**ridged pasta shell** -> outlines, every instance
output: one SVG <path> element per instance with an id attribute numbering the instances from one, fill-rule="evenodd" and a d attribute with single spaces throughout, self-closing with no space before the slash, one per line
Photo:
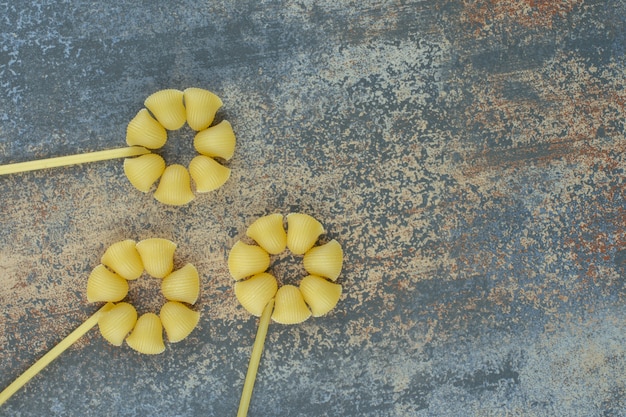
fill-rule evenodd
<path id="1" fill-rule="evenodd" d="M 261 316 L 264 309 L 267 304 L 276 294 L 278 287 L 277 281 L 275 277 L 268 273 L 262 273 L 245 280 L 235 283 L 234 291 L 237 298 L 241 304 L 247 311 L 256 316 Z"/>
<path id="2" fill-rule="evenodd" d="M 157 354 L 162 353 L 165 349 L 163 338 L 163 330 L 160 318 L 155 313 L 145 313 L 138 319 L 133 331 L 126 339 L 127 344 L 133 349 L 144 354 Z"/>
<path id="3" fill-rule="evenodd" d="M 194 199 L 194 195 L 191 189 L 191 186 L 189 173 L 185 167 L 174 163 L 166 168 L 162 176 L 154 196 L 157 200 L 165 204 L 176 205 L 183 205 L 188 203 Z"/>
<path id="4" fill-rule="evenodd" d="M 194 181 L 197 192 L 208 192 L 219 188 L 229 179 L 231 170 L 209 157 L 202 155 L 198 155 L 192 159 L 189 165 L 189 171 Z"/>
<path id="5" fill-rule="evenodd" d="M 134 307 L 128 303 L 123 302 L 116 305 L 110 310 L 102 315 L 98 321 L 99 329 L 103 337 L 112 344 L 116 346 L 121 346 L 124 340 L 135 325 L 137 321 L 137 313 Z"/>
<path id="6" fill-rule="evenodd" d="M 246 234 L 249 237 L 253 239 L 264 249 L 271 254 L 279 254 L 285 250 L 287 243 L 287 235 L 284 229 L 283 222 L 283 214 L 275 213 L 264 216 L 258 219 L 248 227 Z"/>
<path id="7" fill-rule="evenodd" d="M 99 302 L 103 301 L 112 302 L 116 302 L 121 300 L 127 295 L 129 287 L 127 280 L 106 268 L 104 265 L 98 265 L 91 272 L 87 281 L 87 298 L 89 302 Z"/>
<path id="8" fill-rule="evenodd" d="M 139 278 L 143 272 L 144 267 L 136 247 L 135 241 L 131 240 L 122 240 L 124 241 L 117 242 L 108 247 L 101 259 L 101 263 L 105 265 L 127 280 L 133 280 Z"/>
<path id="9" fill-rule="evenodd" d="M 342 268 L 343 258 L 343 251 L 341 245 L 334 239 L 323 245 L 314 247 L 304 254 L 303 264 L 306 271 L 313 275 L 317 275 L 328 278 L 334 281 L 338 278 Z"/>
<path id="10" fill-rule="evenodd" d="M 275 304 L 273 313 L 271 319 L 278 323 L 285 324 L 297 324 L 306 320 L 311 316 L 311 312 L 306 305 L 301 292 L 298 287 L 291 285 L 284 285 L 278 289 L 275 298 Z"/>
<path id="11" fill-rule="evenodd" d="M 310 249 L 314 245 L 318 238 L 324 231 L 323 225 L 313 217 L 306 214 L 298 213 L 292 213 L 287 216 L 288 229 L 287 230 L 287 246 L 292 253 L 300 255 L 303 254 Z"/>
<path id="12" fill-rule="evenodd" d="M 164 171 L 166 165 L 164 159 L 159 155 L 151 153 L 132 158 L 126 158 L 124 161 L 124 171 L 131 184 L 136 188 L 144 193 L 149 191 L 153 184 L 160 178 Z"/>
<path id="13" fill-rule="evenodd" d="M 148 238 L 137 243 L 136 247 L 142 260 L 146 272 L 153 277 L 158 278 L 163 278 L 173 271 L 174 263 L 174 253 L 177 246 L 175 243 L 167 239 L 159 238 Z"/>
<path id="14" fill-rule="evenodd" d="M 311 310 L 314 317 L 322 316 L 332 310 L 338 302 L 342 292 L 342 286 L 331 282 L 321 277 L 313 275 L 309 275 L 303 278 L 299 286 L 305 302 L 307 303 Z"/>
<path id="15" fill-rule="evenodd" d="M 186 116 L 188 125 L 194 130 L 199 131 L 205 129 L 210 126 L 214 119 L 216 113 L 223 103 L 221 99 L 216 95 L 208 90 L 197 88 L 188 88 L 184 90 L 184 103 L 186 110 Z"/>
<path id="16" fill-rule="evenodd" d="M 181 301 L 189 304 L 193 304 L 196 302 L 199 295 L 199 275 L 195 267 L 191 264 L 188 264 L 183 267 L 173 272 L 164 278 L 161 285 L 161 291 L 165 298 L 172 301 Z"/>
<path id="17" fill-rule="evenodd" d="M 126 132 L 126 141 L 129 146 L 139 145 L 151 149 L 158 149 L 165 145 L 167 138 L 167 133 L 165 129 L 158 121 L 154 119 L 146 109 L 141 109 L 133 119 L 128 124 Z"/>
<path id="18" fill-rule="evenodd" d="M 173 343 L 181 341 L 189 335 L 197 325 L 200 317 L 200 313 L 192 310 L 179 302 L 175 301 L 169 301 L 162 306 L 160 313 L 160 318 L 167 335 L 169 341 Z"/>
<path id="19" fill-rule="evenodd" d="M 210 157 L 219 157 L 228 160 L 233 156 L 236 144 L 236 138 L 231 125 L 227 120 L 223 120 L 223 121 L 214 126 L 197 133 L 194 139 L 194 147 L 199 153 Z"/>
<path id="20" fill-rule="evenodd" d="M 270 259 L 269 254 L 259 246 L 252 245 L 248 245 L 238 240 L 233 246 L 229 254 L 228 262 L 228 266 L 231 276 L 236 280 L 237 280 L 263 272 L 269 267 Z"/>
<path id="21" fill-rule="evenodd" d="M 143 103 L 163 127 L 169 130 L 178 130 L 185 124 L 186 118 L 186 110 L 183 103 L 183 92 L 175 89 L 164 89 L 156 92 L 149 96 Z"/>

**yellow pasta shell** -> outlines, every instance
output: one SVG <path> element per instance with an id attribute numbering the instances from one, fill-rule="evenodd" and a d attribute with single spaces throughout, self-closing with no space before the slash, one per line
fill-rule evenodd
<path id="1" fill-rule="evenodd" d="M 306 214 L 298 213 L 292 213 L 287 216 L 288 229 L 287 232 L 287 246 L 292 253 L 300 255 L 303 254 L 310 249 L 314 245 L 318 238 L 324 231 L 323 225 L 314 218 Z"/>
<path id="2" fill-rule="evenodd" d="M 249 226 L 246 233 L 248 237 L 253 239 L 264 249 L 271 254 L 279 254 L 285 250 L 287 243 L 287 235 L 283 226 L 283 218 L 282 214 L 276 213 L 261 217 Z"/>
<path id="3" fill-rule="evenodd" d="M 313 275 L 309 275 L 302 280 L 299 287 L 303 296 L 304 300 L 310 308 L 314 317 L 322 316 L 332 310 L 338 302 L 342 292 L 342 286 L 331 282 L 321 277 Z"/>
<path id="4" fill-rule="evenodd" d="M 306 305 L 302 294 L 298 287 L 291 285 L 284 285 L 278 289 L 275 298 L 275 304 L 273 313 L 271 318 L 277 323 L 286 324 L 297 324 L 306 320 L 311 316 L 311 312 Z"/>
<path id="5" fill-rule="evenodd" d="M 126 134 L 126 141 L 129 146 L 139 145 L 151 149 L 158 149 L 165 145 L 167 138 L 167 133 L 164 127 L 156 120 L 152 117 L 146 109 L 141 109 L 133 119 L 128 123 Z"/>
<path id="6" fill-rule="evenodd" d="M 259 246 L 248 245 L 238 240 L 233 246 L 229 254 L 228 265 L 231 276 L 236 280 L 240 279 L 263 272 L 269 267 L 270 261 L 269 254 Z"/>
<path id="7" fill-rule="evenodd" d="M 237 298 L 241 304 L 247 311 L 256 316 L 261 316 L 264 309 L 267 304 L 276 294 L 278 287 L 277 281 L 275 277 L 268 273 L 262 273 L 245 280 L 235 283 L 234 291 Z"/>
<path id="8" fill-rule="evenodd" d="M 200 155 L 193 158 L 189 166 L 189 170 L 195 184 L 197 192 L 207 192 L 212 191 L 222 186 L 230 177 L 231 170 L 209 157 L 202 155 Z"/>
<path id="9" fill-rule="evenodd" d="M 139 317 L 133 331 L 126 339 L 127 344 L 133 349 L 144 354 L 157 354 L 162 353 L 165 349 L 163 338 L 163 331 L 161 321 L 157 315 L 153 313 L 147 313 Z"/>
<path id="10" fill-rule="evenodd" d="M 156 278 L 163 278 L 169 274 L 173 269 L 174 265 L 174 253 L 177 246 L 175 243 L 169 240 L 161 238 L 150 238 L 138 242 L 136 246 L 144 266 L 147 273 Z"/>
<path id="11" fill-rule="evenodd" d="M 166 89 L 154 93 L 145 100 L 144 104 L 163 127 L 169 130 L 178 130 L 185 124 L 186 118 L 186 111 L 183 102 L 183 92 L 175 89 Z"/>
<path id="12" fill-rule="evenodd" d="M 135 241 L 131 240 L 126 240 L 117 242 L 108 247 L 101 259 L 101 263 L 105 265 L 127 280 L 133 280 L 138 278 L 143 273 L 144 267 L 136 247 Z"/>
<path id="13" fill-rule="evenodd" d="M 98 302 L 102 301 L 113 302 L 120 301 L 127 295 L 129 287 L 127 280 L 106 268 L 104 265 L 99 265 L 90 273 L 87 283 L 87 298 L 89 302 Z"/>
<path id="14" fill-rule="evenodd" d="M 123 302 L 116 305 L 110 310 L 102 315 L 98 321 L 99 329 L 103 337 L 112 344 L 116 346 L 121 346 L 124 340 L 135 325 L 137 321 L 137 313 L 134 307 L 128 303 Z"/>
<path id="15" fill-rule="evenodd" d="M 161 291 L 165 298 L 172 301 L 180 301 L 192 304 L 196 303 L 199 293 L 199 275 L 195 267 L 191 264 L 188 264 L 183 267 L 173 272 L 164 278 L 161 285 Z"/>
<path id="16" fill-rule="evenodd" d="M 199 153 L 210 157 L 219 157 L 228 160 L 233 156 L 236 144 L 236 139 L 231 125 L 228 121 L 224 120 L 223 121 L 214 126 L 197 133 L 194 139 L 194 147 Z"/>
<path id="17" fill-rule="evenodd" d="M 323 245 L 314 247 L 304 254 L 303 264 L 306 271 L 313 275 L 317 275 L 328 278 L 334 281 L 338 278 L 342 268 L 343 258 L 343 253 L 341 245 L 334 239 Z"/>
<path id="18" fill-rule="evenodd" d="M 164 159 L 159 155 L 151 153 L 132 158 L 126 158 L 124 161 L 124 171 L 131 184 L 136 188 L 144 193 L 149 191 L 152 185 L 160 178 L 164 171 L 166 165 Z"/>
<path id="19" fill-rule="evenodd" d="M 210 126 L 214 119 L 216 113 L 223 103 L 221 99 L 216 95 L 208 90 L 197 88 L 188 88 L 184 90 L 184 102 L 186 110 L 186 116 L 188 125 L 194 130 L 199 131 L 205 129 Z"/>
<path id="20" fill-rule="evenodd" d="M 188 203 L 194 199 L 194 195 L 191 189 L 191 186 L 189 173 L 185 167 L 174 163 L 166 168 L 162 176 L 154 196 L 157 200 L 165 204 L 176 205 L 183 205 Z"/>
<path id="21" fill-rule="evenodd" d="M 169 341 L 173 343 L 181 341 L 190 334 L 199 322 L 200 313 L 192 310 L 179 302 L 173 301 L 169 301 L 162 306 L 160 314 L 161 321 L 166 332 Z"/>

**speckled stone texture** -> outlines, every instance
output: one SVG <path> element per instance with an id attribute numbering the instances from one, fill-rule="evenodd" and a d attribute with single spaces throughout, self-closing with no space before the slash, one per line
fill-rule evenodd
<path id="1" fill-rule="evenodd" d="M 124 146 L 125 127 L 148 95 L 160 89 L 196 86 L 213 90 L 226 103 L 217 118 L 230 120 L 239 139 L 230 180 L 218 191 L 203 195 L 184 207 L 167 207 L 131 187 L 118 160 L 0 177 L 0 389 L 6 386 L 100 306 L 86 302 L 85 280 L 111 242 L 160 236 L 177 241 L 176 265 L 192 262 L 201 273 L 200 324 L 190 337 L 157 356 L 141 356 L 127 347 L 110 346 L 95 328 L 1 407 L 0 416 L 235 416 L 257 323 L 236 301 L 226 265 L 228 251 L 257 217 L 274 212 L 305 212 L 323 221 L 327 231 L 322 240 L 338 239 L 345 251 L 342 299 L 332 314 L 291 327 L 271 323 L 249 416 L 626 416 L 626 206 L 625 202 L 626 2 L 606 0 L 489 0 L 230 2 L 162 1 L 20 1 L 0 2 L 0 164 Z M 170 135 L 166 161 L 187 163 L 194 153 L 189 130 Z M 159 308 L 158 288 L 148 282 L 130 294 L 141 312 Z M 300 276 L 295 272 L 281 281 L 296 284 Z"/>

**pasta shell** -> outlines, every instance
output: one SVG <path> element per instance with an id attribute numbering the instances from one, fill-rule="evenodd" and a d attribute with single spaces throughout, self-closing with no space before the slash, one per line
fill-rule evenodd
<path id="1" fill-rule="evenodd" d="M 223 103 L 219 97 L 210 91 L 198 88 L 188 88 L 184 90 L 184 102 L 186 110 L 186 116 L 188 125 L 194 130 L 199 131 L 205 129 L 210 126 L 214 119 L 216 113 Z"/>
<path id="2" fill-rule="evenodd" d="M 144 313 L 137 321 L 134 329 L 132 332 L 126 339 L 127 344 L 133 349 L 144 354 L 157 354 L 162 353 L 165 349 L 163 338 L 161 319 L 155 313 Z"/>
<path id="3" fill-rule="evenodd" d="M 183 102 L 183 92 L 175 89 L 165 89 L 154 93 L 145 100 L 144 104 L 164 128 L 170 130 L 178 130 L 185 124 L 186 118 L 186 111 Z"/>
<path id="4" fill-rule="evenodd" d="M 121 346 L 124 340 L 135 325 L 137 321 L 137 313 L 134 307 L 128 303 L 123 302 L 116 305 L 110 310 L 101 316 L 98 321 L 99 329 L 103 337 L 112 344 L 116 346 Z"/>
<path id="5" fill-rule="evenodd" d="M 267 304 L 276 294 L 278 287 L 277 281 L 275 277 L 268 273 L 260 273 L 246 280 L 240 281 L 236 283 L 234 288 L 235 294 L 240 303 L 247 311 L 256 316 L 261 316 L 264 309 Z"/>
<path id="6" fill-rule="evenodd" d="M 87 298 L 89 302 L 101 302 L 99 301 L 116 302 L 121 300 L 127 295 L 129 287 L 127 280 L 106 268 L 104 265 L 99 265 L 90 273 L 87 283 Z"/>
<path id="7" fill-rule="evenodd" d="M 132 240 L 124 240 L 113 244 L 106 250 L 101 259 L 101 263 L 105 265 L 127 280 L 133 280 L 138 278 L 143 273 L 144 267 L 136 247 L 136 243 Z"/>
<path id="8" fill-rule="evenodd" d="M 195 267 L 191 264 L 188 264 L 183 267 L 173 272 L 164 278 L 161 285 L 161 291 L 165 298 L 172 301 L 180 301 L 192 304 L 196 303 L 199 293 L 199 275 Z"/>
<path id="9" fill-rule="evenodd" d="M 279 254 L 285 250 L 287 242 L 287 235 L 283 226 L 283 218 L 282 214 L 276 213 L 261 217 L 249 226 L 246 233 L 248 237 L 253 239 L 264 249 L 271 254 Z"/>
<path id="10" fill-rule="evenodd" d="M 325 244 L 312 248 L 304 255 L 303 262 L 305 270 L 311 274 L 328 278 L 334 281 L 338 278 L 342 268 L 343 258 L 343 253 L 341 245 L 334 239 Z"/>
<path id="11" fill-rule="evenodd" d="M 303 254 L 310 249 L 314 245 L 318 238 L 324 231 L 323 225 L 318 221 L 309 215 L 300 213 L 292 213 L 287 216 L 288 227 L 287 234 L 287 246 L 292 253 L 300 255 Z"/>
<path id="12" fill-rule="evenodd" d="M 228 121 L 224 120 L 223 121 L 214 126 L 197 133 L 194 139 L 194 146 L 197 151 L 202 154 L 211 157 L 219 157 L 228 160 L 233 157 L 236 143 L 236 139 L 231 125 Z"/>
<path id="13" fill-rule="evenodd" d="M 144 193 L 149 191 L 152 185 L 160 178 L 164 171 L 166 165 L 164 159 L 159 155 L 151 153 L 134 158 L 126 158 L 124 161 L 124 171 L 131 184 L 136 188 Z"/>
<path id="14" fill-rule="evenodd" d="M 342 292 L 342 286 L 331 282 L 321 277 L 313 275 L 309 275 L 302 280 L 299 287 L 302 293 L 304 300 L 310 308 L 314 317 L 322 316 L 332 310 L 338 302 Z"/>
<path id="15" fill-rule="evenodd" d="M 150 238 L 138 242 L 136 246 L 144 266 L 147 273 L 156 278 L 163 278 L 169 274 L 173 269 L 174 265 L 174 253 L 177 246 L 175 243 L 169 240 L 161 238 Z"/>
<path id="16" fill-rule="evenodd" d="M 200 155 L 193 158 L 189 166 L 189 170 L 195 184 L 197 192 L 208 192 L 219 188 L 229 179 L 231 170 L 209 157 L 202 155 Z"/>
<path id="17" fill-rule="evenodd" d="M 165 145 L 167 138 L 167 133 L 164 127 L 156 120 L 152 117 L 146 109 L 141 109 L 133 119 L 129 123 L 126 132 L 126 141 L 129 146 L 139 145 L 151 149 L 158 149 Z"/>
<path id="18" fill-rule="evenodd" d="M 270 261 L 269 254 L 259 246 L 248 245 L 238 240 L 233 246 L 229 254 L 228 263 L 228 267 L 231 275 L 236 281 L 246 277 L 264 272 L 269 267 Z"/>
<path id="19" fill-rule="evenodd" d="M 188 203 L 194 199 L 194 195 L 191 189 L 191 186 L 189 173 L 186 168 L 181 165 L 173 164 L 166 168 L 162 176 L 154 196 L 157 200 L 165 204 L 176 205 L 183 205 Z"/>
<path id="20" fill-rule="evenodd" d="M 277 323 L 286 324 L 297 324 L 306 320 L 311 316 L 311 312 L 306 305 L 301 292 L 298 288 L 292 285 L 283 285 L 276 293 L 274 310 L 271 318 Z"/>
<path id="21" fill-rule="evenodd" d="M 169 341 L 173 343 L 181 341 L 189 335 L 197 325 L 200 317 L 200 313 L 192 310 L 179 302 L 173 301 L 169 301 L 162 306 L 160 313 L 160 318 L 167 335 Z"/>

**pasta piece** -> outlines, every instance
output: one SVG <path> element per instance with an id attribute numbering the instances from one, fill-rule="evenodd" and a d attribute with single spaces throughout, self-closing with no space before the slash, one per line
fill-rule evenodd
<path id="1" fill-rule="evenodd" d="M 260 316 L 268 302 L 274 297 L 277 291 L 278 287 L 277 281 L 275 277 L 268 273 L 260 273 L 246 280 L 240 281 L 236 283 L 234 288 L 235 294 L 240 303 L 247 311 L 256 316 Z"/>
<path id="2" fill-rule="evenodd" d="M 322 316 L 332 310 L 338 302 L 342 292 L 342 286 L 331 282 L 321 277 L 313 275 L 309 275 L 302 279 L 299 287 L 302 293 L 304 300 L 310 308 L 314 317 Z"/>
<path id="3" fill-rule="evenodd" d="M 183 205 L 188 203 L 194 199 L 194 195 L 191 189 L 191 186 L 189 173 L 186 168 L 181 165 L 173 164 L 166 168 L 162 176 L 154 196 L 157 200 L 165 204 L 176 205 Z"/>
<path id="4" fill-rule="evenodd" d="M 259 246 L 249 245 L 239 241 L 234 244 L 230 252 L 228 260 L 228 266 L 231 276 L 236 280 L 237 280 L 263 272 L 269 267 L 270 261 L 269 254 Z"/>
<path id="5" fill-rule="evenodd" d="M 183 102 L 183 92 L 175 89 L 165 89 L 154 93 L 145 100 L 144 104 L 150 111 L 164 128 L 171 130 L 178 130 L 185 124 L 186 118 L 186 111 Z"/>
<path id="6" fill-rule="evenodd" d="M 164 278 L 161 285 L 161 291 L 165 298 L 172 301 L 178 301 L 185 302 L 189 304 L 194 304 L 197 300 L 199 293 L 199 274 L 195 267 L 191 264 L 188 264 L 183 267 L 173 272 Z"/>
<path id="7" fill-rule="evenodd" d="M 163 147 L 167 140 L 167 133 L 164 127 L 156 120 L 152 117 L 146 109 L 141 109 L 133 119 L 128 123 L 126 134 L 126 141 L 129 146 L 139 145 L 151 149 L 157 149 Z"/>
<path id="8" fill-rule="evenodd" d="M 236 139 L 231 124 L 226 120 L 223 121 L 214 126 L 197 133 L 194 139 L 194 147 L 199 153 L 210 157 L 219 157 L 228 160 L 233 157 L 236 143 Z"/>
<path id="9" fill-rule="evenodd" d="M 306 320 L 311 316 L 311 312 L 306 305 L 301 292 L 298 288 L 292 285 L 283 285 L 276 293 L 274 310 L 271 318 L 276 322 L 282 324 L 297 324 Z"/>
<path id="10" fill-rule="evenodd" d="M 147 273 L 156 278 L 163 278 L 169 274 L 173 269 L 174 265 L 174 253 L 177 246 L 175 243 L 169 240 L 161 238 L 149 238 L 141 241 L 137 243 L 136 247 L 142 260 L 145 269 Z"/>
<path id="11" fill-rule="evenodd" d="M 298 255 L 302 255 L 314 245 L 318 238 L 324 231 L 323 225 L 318 221 L 309 215 L 300 213 L 292 213 L 287 216 L 288 227 L 287 234 L 287 246 L 291 252 Z"/>
<path id="12" fill-rule="evenodd" d="M 287 243 L 287 235 L 283 226 L 283 218 L 282 214 L 276 213 L 261 217 L 249 226 L 246 233 L 248 237 L 253 239 L 264 249 L 271 254 L 279 254 L 285 250 Z"/>
<path id="13" fill-rule="evenodd" d="M 312 248 L 304 255 L 303 262 L 305 270 L 311 274 L 328 278 L 334 281 L 338 278 L 342 268 L 343 258 L 343 253 L 341 245 L 334 239 L 325 244 Z"/>
<path id="14" fill-rule="evenodd" d="M 160 317 L 169 341 L 173 343 L 178 342 L 186 338 L 193 330 L 197 326 L 200 317 L 200 313 L 192 310 L 179 302 L 173 301 L 169 301 L 162 306 L 160 313 Z"/>
<path id="15" fill-rule="evenodd" d="M 127 295 L 129 287 L 127 280 L 113 272 L 109 270 L 103 265 L 99 265 L 90 273 L 87 283 L 87 298 L 89 302 L 99 302 L 103 301 L 112 302 L 116 302 L 121 300 Z"/>
<path id="16" fill-rule="evenodd" d="M 164 159 L 159 155 L 151 153 L 134 158 L 128 158 L 124 160 L 124 171 L 131 184 L 136 188 L 144 193 L 149 191 L 153 184 L 160 178 L 164 171 L 166 165 Z"/>
<path id="17" fill-rule="evenodd" d="M 100 316 L 98 321 L 99 329 L 103 337 L 112 344 L 116 346 L 121 346 L 124 340 L 132 329 L 133 329 L 137 321 L 137 313 L 134 307 L 128 303 L 123 302 L 114 306 L 112 309 Z"/>
<path id="18" fill-rule="evenodd" d="M 229 179 L 231 170 L 209 157 L 202 155 L 198 155 L 192 159 L 189 166 L 189 170 L 195 184 L 197 192 L 208 192 L 219 188 Z"/>
<path id="19" fill-rule="evenodd" d="M 145 313 L 138 319 L 134 329 L 130 335 L 126 339 L 127 344 L 133 349 L 140 353 L 147 354 L 157 354 L 162 353 L 165 349 L 162 332 L 163 332 L 161 321 L 157 315 L 153 313 Z"/>
<path id="20" fill-rule="evenodd" d="M 197 88 L 188 88 L 184 90 L 184 102 L 186 110 L 186 116 L 188 125 L 194 130 L 199 131 L 205 129 L 210 126 L 214 119 L 216 113 L 223 103 L 221 99 L 216 95 L 208 90 Z"/>
<path id="21" fill-rule="evenodd" d="M 106 250 L 101 259 L 101 263 L 108 267 L 127 280 L 133 280 L 138 278 L 143 273 L 144 267 L 136 247 L 136 243 L 132 240 L 124 240 L 113 244 Z"/>

